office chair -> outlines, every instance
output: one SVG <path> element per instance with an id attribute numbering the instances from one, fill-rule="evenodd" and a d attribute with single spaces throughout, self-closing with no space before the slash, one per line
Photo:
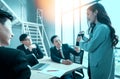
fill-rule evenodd
<path id="1" fill-rule="evenodd" d="M 84 78 L 84 74 L 83 69 L 78 69 L 74 71 L 73 70 L 73 75 L 74 79 L 83 79 Z M 84 52 L 82 49 L 79 55 L 80 56 L 73 56 L 73 62 L 75 63 L 82 64 Z"/>

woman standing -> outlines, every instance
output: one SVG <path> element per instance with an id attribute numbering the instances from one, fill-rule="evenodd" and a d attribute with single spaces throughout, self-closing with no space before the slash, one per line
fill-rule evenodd
<path id="1" fill-rule="evenodd" d="M 80 48 L 83 49 L 88 52 L 88 71 L 89 79 L 114 79 L 114 57 L 113 50 L 114 46 L 118 43 L 118 39 L 116 35 L 115 36 L 115 31 L 113 27 L 111 26 L 111 22 L 109 17 L 104 8 L 101 4 L 97 3 L 95 4 L 91 5 L 93 6 L 88 7 L 87 12 L 87 19 L 90 24 L 90 26 L 88 30 L 89 36 L 89 37 L 86 41 L 86 39 L 83 35 L 83 38 L 84 42 L 80 42 Z"/>

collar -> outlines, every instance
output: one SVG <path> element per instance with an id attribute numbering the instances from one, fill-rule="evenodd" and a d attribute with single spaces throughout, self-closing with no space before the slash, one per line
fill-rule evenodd
<path id="1" fill-rule="evenodd" d="M 27 49 L 29 48 L 25 45 L 24 44 L 25 49 Z"/>
<path id="2" fill-rule="evenodd" d="M 57 50 L 60 50 L 58 49 L 62 50 L 62 46 L 59 48 L 56 47 Z"/>

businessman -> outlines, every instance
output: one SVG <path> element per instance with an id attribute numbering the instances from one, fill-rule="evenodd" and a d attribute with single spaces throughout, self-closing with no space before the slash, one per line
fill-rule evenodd
<path id="1" fill-rule="evenodd" d="M 21 34 L 19 38 L 19 39 L 22 44 L 17 47 L 17 49 L 24 51 L 27 57 L 27 59 L 29 63 L 30 66 L 33 66 L 37 64 L 38 62 L 37 58 L 38 59 L 39 59 L 43 58 L 43 54 L 38 45 L 39 44 L 32 44 L 31 37 L 30 39 L 29 35 L 25 34 Z"/>
<path id="2" fill-rule="evenodd" d="M 51 41 L 54 46 L 50 48 L 51 55 L 51 59 L 55 62 L 63 64 L 68 65 L 72 64 L 72 61 L 70 59 L 70 53 L 74 54 L 75 55 L 79 55 L 80 53 L 80 49 L 76 47 L 75 49 L 72 48 L 67 45 L 69 44 L 62 44 L 58 36 L 56 35 L 55 35 L 51 37 Z M 62 79 L 72 79 L 72 74 L 71 73 L 66 75 L 65 75 L 60 78 Z"/>
<path id="3" fill-rule="evenodd" d="M 28 64 L 24 53 L 21 51 L 14 49 L 6 47 L 4 46 L 8 46 L 10 43 L 10 41 L 13 36 L 12 29 L 11 31 L 12 25 L 13 16 L 7 12 L 2 10 L 0 10 L 0 79 L 30 79 L 31 72 L 30 71 L 29 67 L 27 66 Z"/>

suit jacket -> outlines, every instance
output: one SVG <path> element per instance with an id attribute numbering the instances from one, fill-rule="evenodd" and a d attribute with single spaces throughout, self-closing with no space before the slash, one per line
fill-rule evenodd
<path id="1" fill-rule="evenodd" d="M 24 47 L 24 44 L 21 45 L 16 48 L 23 51 L 24 51 L 27 57 L 27 59 L 29 63 L 30 66 L 32 66 L 38 63 L 38 60 L 37 59 L 43 58 L 43 54 L 38 45 L 36 44 L 35 43 L 36 47 L 37 48 L 33 48 L 31 52 Z M 34 54 L 34 55 L 33 56 L 33 54 Z"/>
<path id="2" fill-rule="evenodd" d="M 29 68 L 28 65 L 25 54 L 21 51 L 14 49 L 4 47 L 0 47 L 0 64 L 1 62 L 0 67 L 0 79 L 30 79 L 30 77 L 31 73 Z"/>
<path id="3" fill-rule="evenodd" d="M 89 52 L 88 55 L 88 64 L 90 67 L 91 75 L 91 79 L 114 79 L 114 60 L 113 49 L 111 40 L 110 31 L 110 30 L 107 25 L 99 23 L 98 22 L 94 28 L 93 33 L 90 34 L 90 38 L 92 39 L 88 40 L 84 41 L 86 42 L 80 42 L 80 48 L 81 48 Z"/>
<path id="4" fill-rule="evenodd" d="M 79 53 L 78 53 L 72 48 L 67 45 L 69 44 L 62 44 L 62 48 L 63 54 L 65 58 L 64 59 L 70 59 L 70 53 L 74 54 L 75 55 L 79 55 Z M 60 55 L 58 52 L 58 51 L 55 46 L 50 48 L 51 55 L 51 59 L 56 62 L 60 63 L 60 60 L 63 59 Z"/>

